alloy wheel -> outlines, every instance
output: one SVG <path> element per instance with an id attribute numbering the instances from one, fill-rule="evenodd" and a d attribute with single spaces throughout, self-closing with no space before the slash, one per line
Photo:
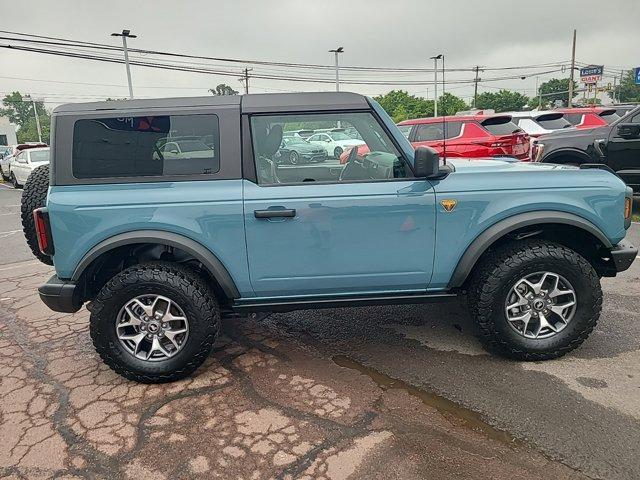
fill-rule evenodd
<path id="1" fill-rule="evenodd" d="M 175 302 L 167 297 L 153 294 L 149 294 L 136 297 L 128 301 L 118 313 L 115 324 L 116 332 L 118 339 L 127 352 L 139 359 L 147 361 L 161 361 L 172 357 L 182 350 L 186 343 L 189 331 L 189 325 L 187 317 L 181 307 Z"/>
<path id="2" fill-rule="evenodd" d="M 550 272 L 538 272 L 526 276 L 517 281 L 510 290 L 506 298 L 505 309 L 506 317 L 511 328 L 526 338 L 533 339 L 540 339 L 552 337 L 564 329 L 572 319 L 575 313 L 577 305 L 577 296 L 574 288 L 566 279 L 558 274 Z"/>

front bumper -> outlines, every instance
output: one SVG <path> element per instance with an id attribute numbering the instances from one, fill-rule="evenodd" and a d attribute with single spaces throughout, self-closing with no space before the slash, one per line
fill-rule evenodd
<path id="1" fill-rule="evenodd" d="M 51 310 L 59 312 L 70 313 L 76 312 L 82 307 L 81 293 L 78 285 L 69 281 L 61 280 L 54 274 L 46 283 L 39 287 L 38 291 L 41 299 Z"/>
<path id="2" fill-rule="evenodd" d="M 627 240 L 623 240 L 613 247 L 610 252 L 612 265 L 616 272 L 621 272 L 628 269 L 636 258 L 638 254 L 638 248 L 633 245 Z"/>

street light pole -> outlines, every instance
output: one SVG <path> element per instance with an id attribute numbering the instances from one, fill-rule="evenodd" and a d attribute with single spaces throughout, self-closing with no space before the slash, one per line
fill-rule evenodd
<path id="1" fill-rule="evenodd" d="M 31 100 L 33 106 L 36 124 L 38 137 L 39 142 L 42 143 L 42 133 L 41 126 L 38 113 L 35 99 L 29 95 L 28 95 L 23 98 Z"/>
<path id="2" fill-rule="evenodd" d="M 122 30 L 122 33 L 112 33 L 111 36 L 121 37 L 122 39 L 124 55 L 127 76 L 129 92 L 129 98 L 133 100 L 133 92 L 131 76 L 127 44 L 127 38 L 137 38 L 137 35 L 131 34 L 129 30 Z"/>
<path id="3" fill-rule="evenodd" d="M 434 60 L 434 117 L 438 117 L 438 110 L 437 112 L 438 104 L 438 88 L 437 71 L 438 73 L 437 63 L 438 59 L 444 58 L 443 57 L 442 53 L 438 55 L 429 58 Z"/>
<path id="4" fill-rule="evenodd" d="M 344 51 L 343 47 L 337 47 L 339 48 L 329 50 L 329 52 L 334 53 L 335 59 L 335 80 L 336 92 L 340 92 L 339 81 L 339 60 L 338 56 L 339 54 L 344 52 Z"/>

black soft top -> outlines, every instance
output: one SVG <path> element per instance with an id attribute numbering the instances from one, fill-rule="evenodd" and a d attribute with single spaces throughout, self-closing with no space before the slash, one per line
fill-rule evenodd
<path id="1" fill-rule="evenodd" d="M 208 106 L 240 106 L 242 113 L 276 112 L 283 111 L 310 111 L 364 109 L 369 107 L 366 97 L 358 94 L 347 92 L 314 92 L 310 93 L 285 93 L 212 96 L 123 100 L 81 103 L 72 103 L 60 105 L 53 110 L 53 114 L 78 113 L 90 113 L 113 110 L 131 110 L 155 108 L 174 108 Z"/>

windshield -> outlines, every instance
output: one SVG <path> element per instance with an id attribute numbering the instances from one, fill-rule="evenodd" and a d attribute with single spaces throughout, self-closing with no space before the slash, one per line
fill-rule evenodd
<path id="1" fill-rule="evenodd" d="M 617 120 L 621 118 L 614 109 L 610 111 L 606 111 L 600 114 L 600 117 L 605 120 L 608 124 L 610 124 Z"/>
<path id="2" fill-rule="evenodd" d="M 564 118 L 563 114 L 559 114 L 543 115 L 537 118 L 537 122 L 544 128 L 548 130 L 554 130 L 572 127 L 572 125 L 569 121 Z"/>
<path id="3" fill-rule="evenodd" d="M 338 132 L 333 132 L 328 135 L 333 139 L 331 140 L 338 141 L 351 140 L 353 139 L 344 133 Z"/>
<path id="4" fill-rule="evenodd" d="M 294 137 L 284 137 L 282 142 L 286 145 L 296 144 L 300 144 L 309 145 L 309 144 L 310 143 L 303 139 Z"/>
<path id="5" fill-rule="evenodd" d="M 196 140 L 183 140 L 178 142 L 177 142 L 180 148 L 181 152 L 186 153 L 186 152 L 207 151 L 212 149 L 204 143 L 200 141 Z"/>
<path id="6" fill-rule="evenodd" d="M 50 158 L 50 151 L 48 150 L 44 150 L 40 151 L 34 151 L 30 152 L 30 159 L 32 163 L 40 163 L 49 162 Z"/>
<path id="7" fill-rule="evenodd" d="M 485 120 L 481 122 L 481 125 L 488 131 L 492 134 L 497 136 L 502 135 L 508 135 L 523 131 L 517 125 L 512 122 L 510 117 L 494 117 Z"/>
<path id="8" fill-rule="evenodd" d="M 398 128 L 403 135 L 407 138 L 409 137 L 411 130 L 412 126 L 410 125 L 399 125 Z"/>

